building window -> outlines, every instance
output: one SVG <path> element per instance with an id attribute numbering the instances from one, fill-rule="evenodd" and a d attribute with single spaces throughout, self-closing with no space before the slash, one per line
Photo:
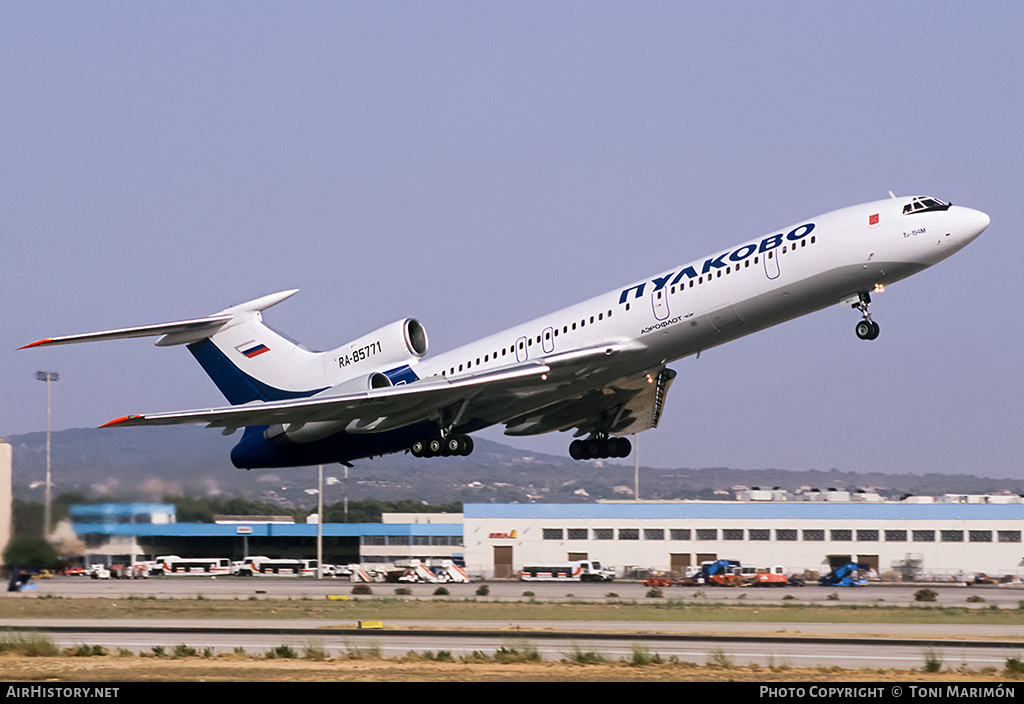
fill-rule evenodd
<path id="1" fill-rule="evenodd" d="M 1017 543 L 1021 542 L 1021 531 L 1017 530 L 997 530 L 998 542 L 1002 543 L 1007 542 L 1012 542 Z"/>
<path id="2" fill-rule="evenodd" d="M 940 533 L 942 542 L 963 542 L 964 536 L 962 530 L 941 530 Z"/>
<path id="3" fill-rule="evenodd" d="M 742 541 L 744 537 L 744 533 L 743 529 L 723 529 L 723 540 L 730 541 Z"/>
<path id="4" fill-rule="evenodd" d="M 564 530 L 559 528 L 559 529 L 544 528 L 542 532 L 543 538 L 545 540 L 564 540 Z"/>
<path id="5" fill-rule="evenodd" d="M 387 544 L 390 545 L 406 546 L 411 544 L 410 536 L 404 535 L 406 536 L 387 536 Z"/>
<path id="6" fill-rule="evenodd" d="M 802 531 L 803 541 L 825 541 L 825 531 L 821 529 L 806 529 Z"/>
<path id="7" fill-rule="evenodd" d="M 718 540 L 718 529 L 696 529 L 696 539 L 699 541 L 713 541 Z"/>
<path id="8" fill-rule="evenodd" d="M 629 529 L 619 529 L 618 534 L 619 540 L 639 540 L 639 529 L 633 528 Z"/>
<path id="9" fill-rule="evenodd" d="M 648 529 L 644 529 L 644 540 L 665 540 L 665 533 L 664 529 L 658 528 L 652 528 Z"/>
<path id="10" fill-rule="evenodd" d="M 866 541 L 870 542 L 879 540 L 879 530 L 868 529 L 866 530 L 856 530 L 856 537 L 857 541 Z"/>
<path id="11" fill-rule="evenodd" d="M 839 529 L 830 531 L 830 539 L 833 541 L 852 541 L 853 537 L 853 530 Z"/>
<path id="12" fill-rule="evenodd" d="M 798 531 L 795 529 L 776 529 L 775 534 L 775 539 L 778 541 L 796 541 L 798 538 Z"/>
<path id="13" fill-rule="evenodd" d="M 593 530 L 594 540 L 613 540 L 614 536 L 614 530 L 607 528 L 598 528 Z"/>
<path id="14" fill-rule="evenodd" d="M 770 529 L 748 529 L 748 539 L 752 541 L 770 541 Z"/>
<path id="15" fill-rule="evenodd" d="M 567 536 L 569 540 L 588 540 L 588 529 L 584 528 L 571 528 L 567 530 Z"/>
<path id="16" fill-rule="evenodd" d="M 365 535 L 362 539 L 362 544 L 369 546 L 382 546 L 386 544 L 386 540 L 385 536 L 373 535 Z"/>
<path id="17" fill-rule="evenodd" d="M 449 545 L 449 536 L 431 536 L 431 545 L 436 546 L 445 546 Z"/>
<path id="18" fill-rule="evenodd" d="M 912 530 L 912 538 L 913 542 L 935 542 L 935 530 Z"/>
<path id="19" fill-rule="evenodd" d="M 988 530 L 970 530 L 968 533 L 969 542 L 975 543 L 976 542 L 992 542 L 992 531 Z"/>
<path id="20" fill-rule="evenodd" d="M 886 542 L 907 542 L 907 530 L 885 530 L 884 534 Z"/>
<path id="21" fill-rule="evenodd" d="M 670 540 L 691 540 L 691 529 L 670 529 Z"/>
<path id="22" fill-rule="evenodd" d="M 422 546 L 430 545 L 430 536 L 413 536 L 413 545 Z"/>

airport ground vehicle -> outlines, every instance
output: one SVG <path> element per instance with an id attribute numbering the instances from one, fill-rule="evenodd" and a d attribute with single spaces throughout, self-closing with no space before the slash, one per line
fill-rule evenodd
<path id="1" fill-rule="evenodd" d="M 837 567 L 827 575 L 823 576 L 819 579 L 820 586 L 861 586 L 868 584 L 867 573 L 870 569 L 870 565 L 863 563 L 857 563 L 851 562 Z"/>
<path id="2" fill-rule="evenodd" d="M 158 557 L 154 562 L 160 565 L 159 569 L 161 574 L 174 575 L 200 574 L 205 575 L 230 575 L 231 566 L 229 558 L 184 558 L 177 556 Z"/>
<path id="3" fill-rule="evenodd" d="M 745 566 L 741 567 L 741 574 L 747 586 L 786 586 L 789 582 L 782 565 L 775 565 L 768 567 L 749 567 Z"/>
<path id="4" fill-rule="evenodd" d="M 385 576 L 385 581 L 390 582 L 423 583 L 470 583 L 470 579 L 462 567 L 449 559 L 430 561 L 426 564 L 417 559 L 397 560 L 395 564 L 397 569 L 388 571 Z"/>
<path id="5" fill-rule="evenodd" d="M 231 574 L 238 576 L 299 576 L 316 577 L 318 564 L 316 559 L 272 558 L 261 556 L 249 556 L 240 561 L 232 563 L 230 570 Z M 335 570 L 333 565 L 325 564 L 323 568 L 323 576 L 335 576 Z"/>
<path id="6" fill-rule="evenodd" d="M 89 575 L 92 579 L 110 579 L 111 575 L 110 571 L 103 565 L 98 563 L 90 566 Z"/>
<path id="7" fill-rule="evenodd" d="M 702 562 L 698 571 L 691 582 L 699 585 L 720 586 L 741 586 L 744 582 L 741 572 L 740 562 L 736 560 L 720 559 L 718 560 Z"/>
<path id="8" fill-rule="evenodd" d="M 519 578 L 524 581 L 613 581 L 615 573 L 613 569 L 604 567 L 597 560 L 584 560 L 560 563 L 524 563 Z"/>
<path id="9" fill-rule="evenodd" d="M 667 587 L 681 584 L 682 582 L 670 573 L 656 572 L 647 576 L 643 581 L 644 586 L 653 587 Z"/>

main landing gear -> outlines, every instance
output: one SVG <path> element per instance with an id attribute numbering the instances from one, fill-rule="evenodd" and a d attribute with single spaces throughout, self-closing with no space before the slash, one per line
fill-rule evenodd
<path id="1" fill-rule="evenodd" d="M 575 460 L 603 459 L 612 458 L 626 458 L 631 452 L 631 443 L 627 438 L 621 437 L 617 438 L 609 437 L 593 436 L 585 440 L 579 439 L 573 441 L 569 447 L 570 457 Z"/>
<path id="2" fill-rule="evenodd" d="M 439 456 L 447 457 L 452 456 L 468 456 L 473 451 L 474 445 L 472 438 L 467 435 L 450 435 L 446 437 L 435 436 L 414 442 L 410 448 L 411 455 L 418 458 L 429 458 Z"/>
<path id="3" fill-rule="evenodd" d="M 879 325 L 873 321 L 868 310 L 870 303 L 870 295 L 867 293 L 858 293 L 859 301 L 852 306 L 862 312 L 863 319 L 856 324 L 855 331 L 858 337 L 863 340 L 873 340 L 877 338 L 879 334 Z"/>

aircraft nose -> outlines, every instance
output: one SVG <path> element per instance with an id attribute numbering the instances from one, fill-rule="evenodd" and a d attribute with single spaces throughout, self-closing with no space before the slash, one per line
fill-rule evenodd
<path id="1" fill-rule="evenodd" d="M 961 240 L 964 244 L 968 243 L 976 238 L 987 228 L 990 223 L 990 219 L 989 215 L 981 211 L 961 206 L 951 206 L 957 210 L 956 215 L 958 227 L 957 238 Z"/>

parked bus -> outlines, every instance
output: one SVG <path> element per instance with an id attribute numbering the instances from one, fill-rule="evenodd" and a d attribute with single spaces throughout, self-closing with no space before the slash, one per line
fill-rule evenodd
<path id="1" fill-rule="evenodd" d="M 261 556 L 251 556 L 232 564 L 231 573 L 238 576 L 257 576 L 261 575 L 274 576 L 316 576 L 318 563 L 316 559 L 295 559 L 287 558 L 273 559 Z M 324 565 L 323 576 L 334 576 L 333 565 Z"/>
<path id="2" fill-rule="evenodd" d="M 194 574 L 213 575 L 229 575 L 231 571 L 231 564 L 229 558 L 184 558 L 177 556 L 162 556 L 154 560 L 149 573 L 177 575 Z"/>

